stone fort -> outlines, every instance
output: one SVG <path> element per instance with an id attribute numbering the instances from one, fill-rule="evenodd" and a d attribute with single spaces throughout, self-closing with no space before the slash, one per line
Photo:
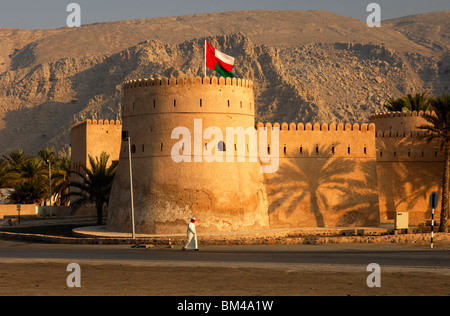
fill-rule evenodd
<path id="1" fill-rule="evenodd" d="M 75 170 L 80 162 L 86 163 L 88 155 L 98 156 L 103 150 L 119 163 L 111 194 L 108 210 L 107 230 L 130 233 L 131 227 L 131 209 L 128 143 L 121 138 L 121 132 L 126 130 L 131 138 L 135 223 L 137 233 L 158 234 L 184 232 L 190 217 L 197 217 L 198 232 L 220 232 L 257 230 L 271 228 L 309 227 L 367 227 L 394 220 L 396 212 L 408 212 L 411 224 L 425 222 L 431 218 L 431 211 L 428 206 L 428 197 L 432 191 L 440 192 L 444 157 L 437 144 L 423 141 L 416 126 L 427 123 L 418 112 L 374 114 L 368 124 L 320 123 L 255 123 L 255 107 L 252 81 L 234 78 L 200 77 L 129 80 L 124 83 L 122 122 L 116 121 L 89 120 L 72 127 L 72 166 Z M 238 135 L 226 136 L 211 149 L 210 126 L 225 131 L 229 128 L 252 128 L 258 140 L 264 135 L 268 143 L 254 142 L 249 134 L 239 139 Z M 262 173 L 261 168 L 268 162 L 254 155 L 253 146 L 258 146 L 258 152 L 265 152 L 278 162 L 276 172 Z M 192 140 L 174 136 L 173 132 L 178 126 L 192 132 Z M 176 162 L 173 158 L 174 149 L 185 160 Z M 208 159 L 208 155 L 223 156 L 222 161 Z M 279 133 L 278 141 L 273 143 L 272 133 Z M 195 144 L 202 146 L 200 152 L 195 148 Z M 194 131 L 200 129 L 200 138 Z M 233 163 L 225 158 L 234 157 Z"/>

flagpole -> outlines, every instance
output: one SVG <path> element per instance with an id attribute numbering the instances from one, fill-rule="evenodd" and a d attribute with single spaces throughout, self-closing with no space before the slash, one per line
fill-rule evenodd
<path id="1" fill-rule="evenodd" d="M 204 77 L 206 77 L 206 73 L 207 63 L 206 59 L 207 57 L 207 42 L 205 38 L 205 58 L 204 73 Z"/>

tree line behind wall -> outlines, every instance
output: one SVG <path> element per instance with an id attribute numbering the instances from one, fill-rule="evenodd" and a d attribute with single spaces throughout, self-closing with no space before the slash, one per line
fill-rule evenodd
<path id="1" fill-rule="evenodd" d="M 52 200 L 57 205 L 61 205 L 65 206 L 69 205 L 70 169 L 70 156 L 57 156 L 55 148 L 43 148 L 39 151 L 37 156 L 26 154 L 22 149 L 18 149 L 0 158 L 0 188 L 9 189 L 9 195 L 6 199 L 13 204 L 30 204 L 43 205 L 49 203 L 50 187 L 50 177 L 51 179 L 51 190 Z"/>

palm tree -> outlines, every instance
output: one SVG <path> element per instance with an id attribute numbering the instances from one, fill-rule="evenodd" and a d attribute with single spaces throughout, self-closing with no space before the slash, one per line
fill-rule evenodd
<path id="1" fill-rule="evenodd" d="M 7 162 L 9 165 L 10 171 L 13 173 L 18 173 L 22 164 L 23 163 L 30 158 L 30 156 L 25 154 L 25 152 L 21 149 L 17 149 L 17 150 L 10 152 L 8 156 L 3 155 L 3 157 Z"/>
<path id="2" fill-rule="evenodd" d="M 38 182 L 45 181 L 46 175 L 47 177 L 46 171 L 46 167 L 44 163 L 41 159 L 35 157 L 31 157 L 25 161 L 20 165 L 19 170 L 20 177 L 21 179 L 26 181 L 26 180 Z"/>
<path id="3" fill-rule="evenodd" d="M 14 204 L 40 204 L 47 194 L 46 190 L 42 190 L 42 187 L 31 181 L 24 181 L 16 184 L 15 189 L 9 194 L 8 200 Z"/>
<path id="4" fill-rule="evenodd" d="M 70 189 L 71 173 L 72 172 L 71 167 L 71 157 L 65 156 L 56 161 L 54 168 L 54 174 L 52 178 L 53 184 L 52 183 L 54 193 L 60 197 L 60 201 L 62 205 L 68 206 L 70 201 L 69 198 Z"/>
<path id="5" fill-rule="evenodd" d="M 9 198 L 13 203 L 34 204 L 40 204 L 47 196 L 47 182 L 46 165 L 38 158 L 32 157 L 25 160 L 18 166 L 17 166 L 15 171 L 17 176 L 16 182 Z"/>
<path id="6" fill-rule="evenodd" d="M 81 182 L 71 182 L 70 185 L 78 190 L 70 192 L 70 195 L 79 197 L 73 204 L 74 210 L 76 210 L 83 205 L 91 204 L 95 204 L 97 212 L 97 224 L 102 225 L 102 212 L 105 202 L 108 206 L 109 199 L 114 177 L 117 169 L 118 162 L 114 161 L 108 168 L 109 155 L 104 152 L 99 157 L 93 158 L 89 155 L 90 169 L 84 164 L 79 164 L 83 172 L 71 171 L 76 174 L 81 178 Z"/>
<path id="7" fill-rule="evenodd" d="M 56 152 L 55 148 L 53 148 L 43 147 L 38 153 L 38 155 L 42 160 L 45 163 L 53 163 L 56 157 Z"/>
<path id="8" fill-rule="evenodd" d="M 42 201 L 49 197 L 47 195 L 47 190 L 42 185 L 37 182 L 28 180 L 16 183 L 14 190 L 10 192 L 10 196 L 8 197 L 9 201 L 15 204 L 34 204 L 38 205 L 42 204 Z"/>
<path id="9" fill-rule="evenodd" d="M 38 153 L 38 155 L 43 163 L 47 165 L 48 175 L 47 173 L 47 178 L 51 178 L 51 174 L 55 173 L 54 172 L 54 164 L 53 166 L 56 156 L 56 152 L 55 148 L 53 148 L 43 147 Z M 52 193 L 50 197 L 51 200 L 53 195 L 55 195 L 55 192 L 51 192 L 53 191 L 48 187 L 52 185 L 50 180 L 46 185 L 48 190 Z M 50 200 L 50 204 L 51 206 L 51 202 Z"/>
<path id="10" fill-rule="evenodd" d="M 0 159 L 0 189 L 9 187 L 11 183 L 12 177 L 11 178 L 11 173 L 9 169 L 9 165 L 7 161 L 5 159 L 1 158 Z M 0 192 L 0 197 L 5 197 L 1 191 Z"/>
<path id="11" fill-rule="evenodd" d="M 4 154 L 2 160 L 4 161 L 3 168 L 7 168 L 1 173 L 3 173 L 4 183 L 1 185 L 12 188 L 16 186 L 20 180 L 20 170 L 21 166 L 24 162 L 30 158 L 22 149 L 18 149 L 11 152 L 6 156 Z"/>
<path id="12" fill-rule="evenodd" d="M 8 162 L 5 159 L 1 158 L 0 159 L 0 188 L 6 188 L 10 185 L 11 181 L 11 173 L 10 171 Z"/>
<path id="13" fill-rule="evenodd" d="M 426 91 L 421 94 L 416 94 L 414 97 L 410 94 L 401 98 L 387 100 L 386 108 L 391 111 L 401 112 L 414 111 L 426 111 L 430 110 L 432 106 L 432 102 L 433 98 L 428 96 L 428 92 Z"/>
<path id="14" fill-rule="evenodd" d="M 432 102 L 433 109 L 435 114 L 428 115 L 424 113 L 423 118 L 427 120 L 432 125 L 422 125 L 417 128 L 428 131 L 430 132 L 424 137 L 430 142 L 436 139 L 440 142 L 440 148 L 444 151 L 445 157 L 443 172 L 442 187 L 442 206 L 439 232 L 448 232 L 449 197 L 450 167 L 450 102 L 448 94 L 444 94 Z"/>

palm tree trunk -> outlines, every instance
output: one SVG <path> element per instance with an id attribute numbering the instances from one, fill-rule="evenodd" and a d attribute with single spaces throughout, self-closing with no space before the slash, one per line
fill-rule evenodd
<path id="1" fill-rule="evenodd" d="M 439 231 L 442 232 L 448 232 L 448 226 L 449 204 L 449 193 L 450 171 L 450 146 L 446 144 L 445 149 L 445 156 L 443 176 L 442 197 L 442 204 L 440 224 Z"/>
<path id="2" fill-rule="evenodd" d="M 310 206 L 311 210 L 310 211 L 314 214 L 316 221 L 317 228 L 318 227 L 325 227 L 325 225 L 323 215 L 320 210 L 319 204 L 318 203 L 318 199 L 317 194 L 315 189 L 314 192 L 311 192 L 310 199 Z"/>
<path id="3" fill-rule="evenodd" d="M 97 225 L 103 225 L 103 221 L 102 223 L 103 217 L 102 213 L 103 207 L 103 201 L 100 205 L 100 203 L 96 203 L 97 215 Z"/>

